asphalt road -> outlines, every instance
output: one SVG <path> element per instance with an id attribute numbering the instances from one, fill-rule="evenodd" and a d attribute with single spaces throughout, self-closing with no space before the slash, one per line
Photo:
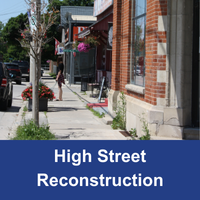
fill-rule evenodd
<path id="1" fill-rule="evenodd" d="M 27 82 L 22 82 L 22 84 L 21 85 L 17 85 L 14 81 L 13 84 L 13 98 L 12 107 L 7 109 L 7 111 L 0 111 L 0 140 L 8 140 L 9 138 L 9 134 L 11 130 L 11 128 L 15 121 L 17 117 L 19 110 L 21 107 L 23 100 L 22 102 L 21 94 L 23 90 L 27 87 Z"/>

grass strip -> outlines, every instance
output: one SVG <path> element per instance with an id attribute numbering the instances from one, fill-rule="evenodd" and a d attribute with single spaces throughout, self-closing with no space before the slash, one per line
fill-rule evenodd
<path id="1" fill-rule="evenodd" d="M 16 136 L 13 138 L 11 139 L 16 140 L 52 140 L 56 139 L 54 134 L 53 134 L 49 131 L 49 127 L 44 125 L 43 125 L 39 127 L 32 121 L 34 120 L 29 120 L 31 121 L 24 122 L 24 125 L 18 126 L 16 133 Z"/>
<path id="2" fill-rule="evenodd" d="M 100 118 L 103 118 L 105 115 L 105 113 L 100 114 L 98 111 L 96 111 L 88 106 L 87 104 L 86 107 L 86 108 L 91 111 L 94 115 Z"/>

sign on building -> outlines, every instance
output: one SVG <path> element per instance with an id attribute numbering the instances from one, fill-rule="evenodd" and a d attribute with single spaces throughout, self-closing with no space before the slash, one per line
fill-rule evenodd
<path id="1" fill-rule="evenodd" d="M 57 55 L 65 54 L 64 53 L 63 49 L 64 51 L 64 49 L 65 48 L 60 46 L 58 47 L 58 51 Z"/>
<path id="2" fill-rule="evenodd" d="M 113 5 L 113 0 L 94 0 L 94 9 L 93 16 L 95 17 L 102 13 L 103 12 L 109 7 L 112 5 Z"/>
<path id="3" fill-rule="evenodd" d="M 78 34 L 83 31 L 83 30 L 87 28 L 88 27 L 82 26 L 74 26 L 73 29 L 73 41 L 77 40 L 78 41 L 83 41 L 84 38 L 78 38 L 78 35 L 76 34 Z"/>

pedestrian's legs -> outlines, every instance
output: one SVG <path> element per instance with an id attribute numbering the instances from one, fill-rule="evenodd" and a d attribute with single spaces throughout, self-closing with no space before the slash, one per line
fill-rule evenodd
<path id="1" fill-rule="evenodd" d="M 58 85 L 59 93 L 59 101 L 62 101 L 62 87 L 59 87 Z"/>

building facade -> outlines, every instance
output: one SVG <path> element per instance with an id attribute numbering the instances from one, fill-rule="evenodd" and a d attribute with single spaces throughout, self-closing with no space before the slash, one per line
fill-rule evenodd
<path id="1" fill-rule="evenodd" d="M 64 74 L 66 78 L 66 79 L 70 84 L 74 84 L 78 82 L 81 82 L 81 77 L 90 73 L 94 73 L 95 69 L 95 53 L 94 49 L 90 50 L 88 53 L 78 52 L 73 52 L 73 44 L 76 40 L 80 40 L 81 43 L 81 41 L 77 36 L 78 32 L 79 33 L 95 22 L 96 22 L 96 17 L 93 17 L 93 7 L 75 6 L 61 6 L 61 11 L 60 13 L 61 17 L 62 37 L 62 41 L 61 45 L 62 47 L 63 45 L 64 49 L 63 57 L 65 65 Z"/>
<path id="2" fill-rule="evenodd" d="M 111 91 L 109 92 L 108 103 L 109 112 L 114 116 L 117 103 L 121 91 L 125 92 L 127 105 L 126 110 L 126 125 L 127 131 L 135 127 L 139 136 L 143 135 L 141 117 L 147 122 L 150 133 L 153 136 L 183 138 L 191 137 L 191 139 L 196 137 L 199 130 L 199 107 L 200 103 L 199 88 L 199 55 L 200 51 L 199 46 L 199 0 L 128 0 L 115 0 L 113 4 L 113 40 L 112 63 L 112 74 Z"/>
<path id="3" fill-rule="evenodd" d="M 90 37 L 97 38 L 99 45 L 97 45 L 96 50 L 96 65 L 95 74 L 96 78 L 95 81 L 97 82 L 101 82 L 103 78 L 103 76 L 110 87 L 111 83 L 112 63 L 112 48 L 113 26 L 113 0 L 95 0 L 94 3 L 94 8 L 93 13 L 94 17 L 97 17 L 97 22 L 89 26 L 89 27 L 79 34 L 79 37 Z"/>

